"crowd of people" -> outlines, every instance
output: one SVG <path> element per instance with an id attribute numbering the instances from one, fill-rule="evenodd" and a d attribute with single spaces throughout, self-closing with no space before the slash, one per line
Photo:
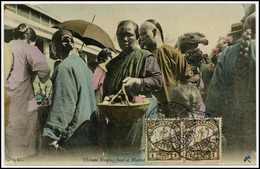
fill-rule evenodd
<path id="1" fill-rule="evenodd" d="M 81 141 L 80 135 L 88 132 L 86 123 L 90 121 L 93 132 L 92 137 L 101 138 L 101 143 L 109 146 L 118 141 L 114 135 L 120 135 L 121 141 L 128 145 L 134 145 L 142 150 L 144 149 L 144 119 L 187 118 L 201 119 L 209 117 L 221 117 L 223 122 L 223 134 L 225 142 L 225 149 L 232 150 L 242 149 L 246 151 L 255 150 L 256 135 L 255 131 L 256 125 L 256 109 L 255 82 L 256 78 L 255 47 L 255 11 L 246 14 L 240 24 L 239 34 L 229 34 L 234 39 L 223 38 L 212 52 L 211 60 L 198 49 L 199 42 L 208 45 L 204 35 L 200 33 L 191 33 L 183 35 L 183 40 L 174 46 L 165 43 L 163 29 L 159 22 L 154 19 L 145 20 L 140 26 L 131 20 L 124 20 L 119 23 L 116 32 L 117 40 L 121 51 L 116 57 L 112 57 L 110 49 L 105 48 L 98 54 L 96 68 L 93 72 L 88 66 L 87 59 L 74 47 L 73 32 L 61 29 L 54 33 L 51 41 L 51 52 L 56 61 L 53 72 L 50 78 L 50 68 L 47 63 L 47 59 L 34 43 L 37 37 L 35 31 L 25 24 L 20 24 L 14 31 L 14 37 L 8 44 L 10 48 L 10 53 L 5 53 L 5 57 L 12 57 L 11 63 L 6 63 L 7 68 L 5 87 L 5 99 L 6 125 L 6 156 L 11 159 L 18 159 L 36 155 L 39 151 L 39 147 L 58 149 L 62 147 L 72 147 Z M 122 123 L 109 119 L 98 110 L 97 103 L 103 102 L 104 98 L 114 96 L 123 86 L 126 90 L 130 101 L 134 101 L 136 96 L 142 95 L 149 99 L 150 103 L 148 109 L 143 117 L 130 124 Z M 43 84 L 49 79 L 52 81 L 52 93 L 44 125 L 40 127 L 33 87 L 33 81 L 37 75 Z M 45 146 L 39 146 L 40 142 Z M 100 138 L 94 141 L 99 142 Z"/>

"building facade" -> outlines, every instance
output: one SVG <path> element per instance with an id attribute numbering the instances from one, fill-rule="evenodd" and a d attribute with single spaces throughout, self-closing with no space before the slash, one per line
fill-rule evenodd
<path id="1" fill-rule="evenodd" d="M 46 12 L 36 6 L 32 5 L 18 4 L 5 4 L 4 7 L 4 28 L 5 30 L 12 29 L 16 27 L 21 23 L 25 23 L 29 26 L 33 28 L 36 32 L 37 35 L 40 40 L 38 46 L 40 49 L 48 59 L 51 69 L 52 67 L 54 62 L 55 61 L 49 58 L 50 54 L 50 50 L 49 47 L 52 35 L 57 29 L 53 28 L 53 26 L 62 22 L 61 20 L 55 17 L 51 16 Z M 88 62 L 91 68 L 96 56 L 100 50 L 101 49 L 90 46 L 87 46 L 86 48 L 85 44 L 82 50 L 86 54 L 88 58 Z M 81 49 L 83 42 L 77 39 L 75 39 L 76 45 L 77 48 Z M 9 35 L 4 35 L 7 36 Z"/>

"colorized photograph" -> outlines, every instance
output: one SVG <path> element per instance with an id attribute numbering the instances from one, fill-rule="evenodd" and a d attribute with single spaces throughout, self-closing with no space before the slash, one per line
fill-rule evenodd
<path id="1" fill-rule="evenodd" d="M 12 167 L 112 167 L 187 167 L 259 167 L 258 135 L 259 115 L 258 103 L 259 39 L 259 1 L 215 2 L 175 2 L 101 1 L 1 1 L 1 79 L 1 96 L 2 100 L 1 121 L 1 167 Z"/>

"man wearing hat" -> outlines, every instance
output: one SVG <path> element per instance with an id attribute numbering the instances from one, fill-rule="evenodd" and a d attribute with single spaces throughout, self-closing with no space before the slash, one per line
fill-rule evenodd
<path id="1" fill-rule="evenodd" d="M 242 22 L 236 22 L 238 23 L 233 23 L 231 26 L 231 32 L 227 35 L 232 38 L 232 42 L 231 43 L 233 44 L 237 42 L 241 37 L 242 33 L 242 29 L 243 25 Z"/>

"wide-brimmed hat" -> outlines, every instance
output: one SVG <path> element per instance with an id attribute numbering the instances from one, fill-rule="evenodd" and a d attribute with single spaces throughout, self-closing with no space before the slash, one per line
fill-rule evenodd
<path id="1" fill-rule="evenodd" d="M 243 28 L 243 24 L 240 22 L 236 23 L 233 23 L 231 26 L 231 31 L 232 32 L 228 33 L 228 35 L 232 35 L 242 33 Z"/>

